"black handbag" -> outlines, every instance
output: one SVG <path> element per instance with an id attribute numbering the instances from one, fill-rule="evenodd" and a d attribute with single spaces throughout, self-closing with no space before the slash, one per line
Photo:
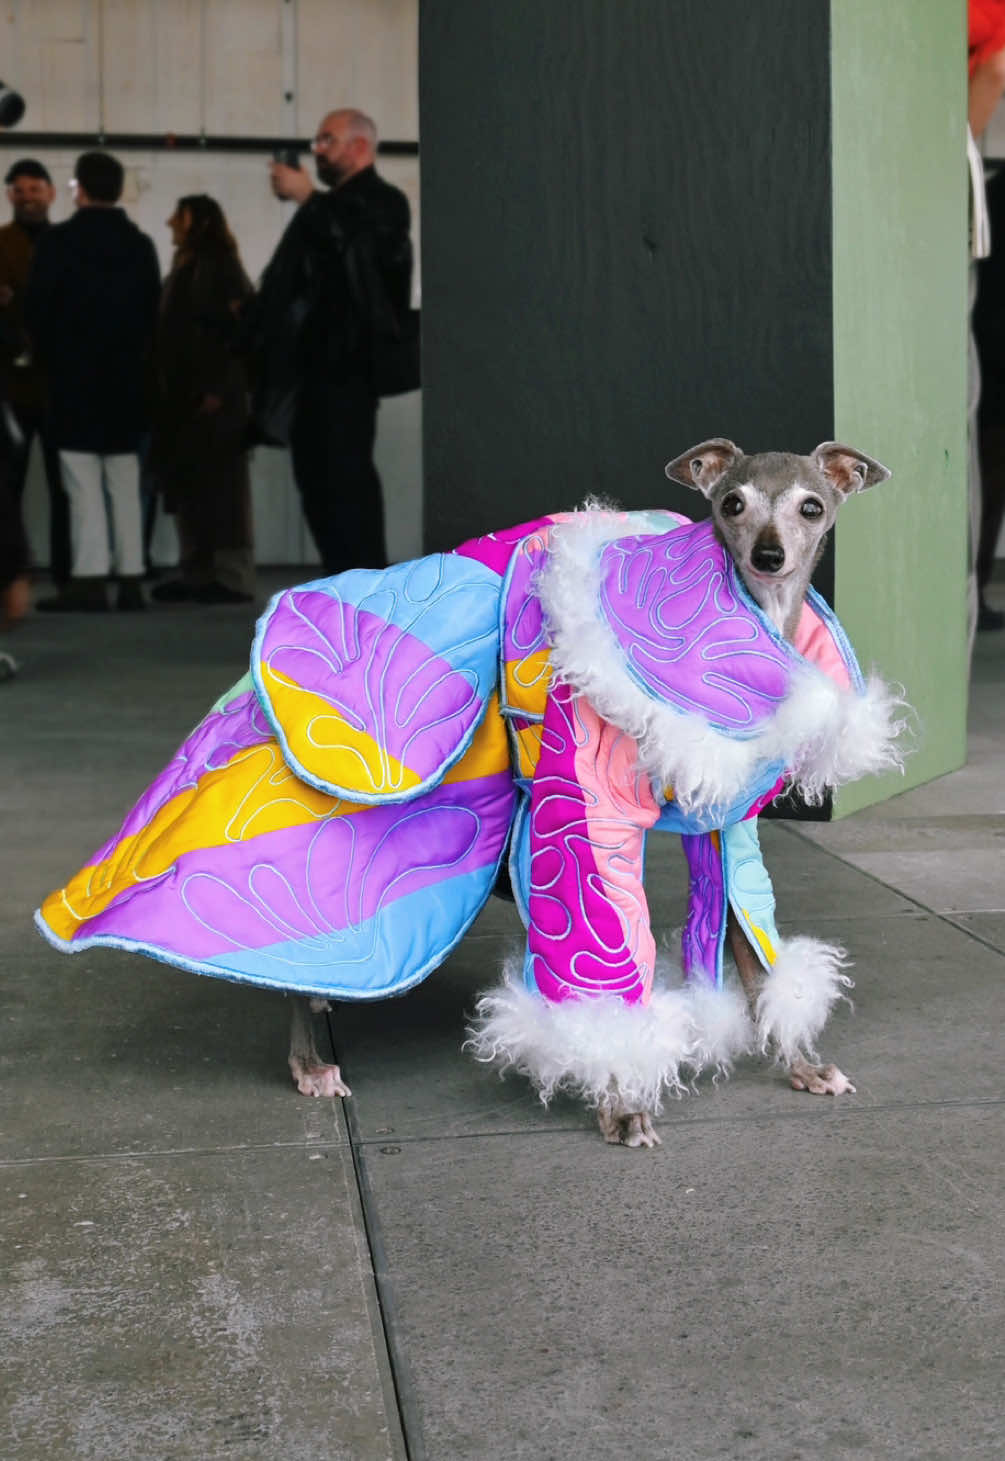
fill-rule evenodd
<path id="1" fill-rule="evenodd" d="M 388 397 L 403 394 L 419 389 L 421 384 L 421 311 L 410 308 L 401 313 L 393 307 L 382 278 L 367 248 L 348 242 L 344 255 L 351 287 L 370 326 L 370 351 L 373 387 L 379 397 Z"/>

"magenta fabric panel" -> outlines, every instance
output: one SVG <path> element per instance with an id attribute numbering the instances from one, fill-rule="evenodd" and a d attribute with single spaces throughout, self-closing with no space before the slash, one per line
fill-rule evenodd
<path id="1" fill-rule="evenodd" d="M 636 742 L 598 717 L 587 702 L 562 685 L 548 699 L 540 759 L 531 792 L 528 965 L 540 994 L 553 1001 L 582 996 L 618 995 L 630 1003 L 648 999 L 656 952 L 642 883 L 644 835 L 659 815 L 647 778 L 636 770 Z"/>
<path id="2" fill-rule="evenodd" d="M 544 530 L 557 519 L 548 516 L 464 542 L 453 550 L 456 554 L 475 559 L 502 576 L 506 573 L 514 550 L 524 537 Z"/>

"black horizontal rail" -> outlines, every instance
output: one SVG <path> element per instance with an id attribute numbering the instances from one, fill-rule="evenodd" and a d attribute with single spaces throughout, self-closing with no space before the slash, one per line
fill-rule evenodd
<path id="1" fill-rule="evenodd" d="M 237 136 L 205 134 L 85 132 L 27 131 L 0 131 L 0 146 L 24 153 L 47 149 L 89 150 L 95 148 L 126 151 L 132 150 L 172 152 L 188 151 L 261 154 L 288 148 L 309 152 L 309 140 L 303 137 Z M 378 142 L 378 153 L 387 156 L 418 156 L 418 141 L 384 140 Z"/>

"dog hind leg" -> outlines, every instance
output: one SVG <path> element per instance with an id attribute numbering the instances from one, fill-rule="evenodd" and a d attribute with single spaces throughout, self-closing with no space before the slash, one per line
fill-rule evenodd
<path id="1" fill-rule="evenodd" d="M 351 1091 L 342 1078 L 339 1065 L 324 1062 L 316 1049 L 313 1015 L 330 1008 L 328 1001 L 297 995 L 292 998 L 289 1062 L 290 1071 L 300 1093 L 314 1097 L 350 1096 Z"/>

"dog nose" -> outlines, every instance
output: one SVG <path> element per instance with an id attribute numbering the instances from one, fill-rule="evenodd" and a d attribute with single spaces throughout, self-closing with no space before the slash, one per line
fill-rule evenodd
<path id="1" fill-rule="evenodd" d="M 778 572 L 785 560 L 784 550 L 780 544 L 758 543 L 754 547 L 751 553 L 751 560 L 753 567 L 763 572 L 772 573 Z"/>

